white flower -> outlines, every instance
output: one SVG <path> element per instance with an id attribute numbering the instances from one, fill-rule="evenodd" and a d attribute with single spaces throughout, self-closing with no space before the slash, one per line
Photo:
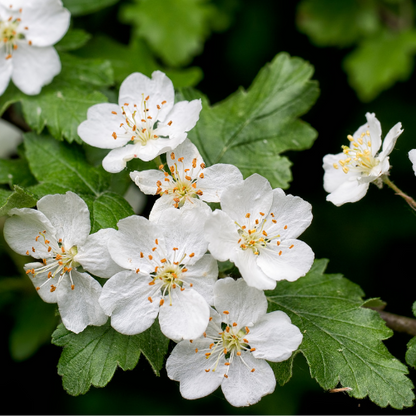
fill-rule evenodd
<path id="1" fill-rule="evenodd" d="M 205 236 L 209 243 L 208 250 L 219 261 L 229 260 L 235 263 L 247 284 L 262 290 L 273 289 L 277 280 L 284 280 L 293 281 L 306 274 L 313 263 L 314 254 L 309 246 L 296 238 L 308 227 L 312 220 L 311 205 L 300 198 L 285 194 L 281 189 L 272 189 L 269 182 L 260 175 L 254 174 L 240 184 L 226 189 L 221 196 L 221 210 L 216 210 L 207 221 L 205 227 Z"/>
<path id="2" fill-rule="evenodd" d="M 167 373 L 170 378 L 180 382 L 180 390 L 183 397 L 189 399 L 201 398 L 213 392 L 220 386 L 227 400 L 234 406 L 246 406 L 257 403 L 263 396 L 274 391 L 276 383 L 274 373 L 266 360 L 278 363 L 289 358 L 302 342 L 302 334 L 283 311 L 277 311 L 267 314 L 267 301 L 263 292 L 247 286 L 242 279 L 235 281 L 230 277 L 217 281 L 214 288 L 214 302 L 216 311 L 211 310 L 210 322 L 204 336 L 190 341 L 183 341 L 176 345 L 166 364 Z"/>
<path id="3" fill-rule="evenodd" d="M 172 207 L 179 208 L 204 208 L 208 206 L 202 201 L 211 202 L 219 202 L 222 191 L 227 187 L 242 182 L 243 178 L 241 173 L 236 166 L 225 164 L 217 164 L 207 168 L 196 146 L 187 139 L 174 150 L 176 151 L 166 153 L 166 159 L 170 172 L 160 170 L 135 171 L 130 173 L 131 178 L 143 193 L 154 195 L 158 194 L 161 196 L 154 205 L 150 214 L 150 220 L 156 219 L 162 214 L 166 208 Z"/>
<path id="4" fill-rule="evenodd" d="M 12 0 L 7 2 L 11 6 L 5 6 L 6 1 L 2 0 L 0 6 L 0 96 L 5 91 L 11 78 L 16 86 L 26 94 L 31 95 L 38 94 L 43 86 L 51 82 L 54 77 L 61 72 L 61 65 L 59 57 L 53 45 L 61 39 L 68 29 L 70 20 L 70 14 L 68 10 L 63 8 L 61 0 L 27 1 L 25 5 L 20 1 L 21 8 L 15 10 Z"/>
<path id="5" fill-rule="evenodd" d="M 109 243 L 109 251 L 115 262 L 129 271 L 120 272 L 109 280 L 103 287 L 100 303 L 106 314 L 111 316 L 111 325 L 120 333 L 130 335 L 141 333 L 151 326 L 158 314 L 162 332 L 169 338 L 176 340 L 196 338 L 205 331 L 209 318 L 209 306 L 207 302 L 212 303 L 213 287 L 218 275 L 217 263 L 210 254 L 206 254 L 207 244 L 203 237 L 204 211 L 196 210 L 177 210 L 170 207 L 157 223 L 138 216 L 132 216 L 121 220 L 118 224 L 119 230 Z"/>
<path id="6" fill-rule="evenodd" d="M 373 113 L 366 113 L 367 122 L 358 129 L 353 136 L 349 135 L 350 147 L 343 145 L 343 152 L 336 155 L 330 154 L 326 155 L 323 160 L 323 167 L 325 171 L 324 178 L 324 188 L 329 194 L 326 199 L 339 206 L 347 202 L 355 202 L 363 198 L 367 191 L 370 183 L 373 182 L 378 186 L 382 183 L 381 176 L 388 174 L 390 167 L 388 156 L 394 148 L 397 139 L 403 131 L 400 122 L 395 125 L 388 133 L 384 140 L 383 144 L 382 151 L 378 153 L 381 146 L 381 128 L 380 123 Z"/>
<path id="7" fill-rule="evenodd" d="M 92 146 L 107 149 L 112 149 L 103 161 L 104 170 L 115 173 L 123 170 L 130 159 L 138 158 L 148 162 L 163 153 L 172 150 L 186 139 L 188 131 L 194 127 L 199 118 L 199 114 L 202 108 L 201 100 L 183 101 L 174 104 L 174 91 L 173 84 L 165 74 L 159 71 L 154 71 L 151 79 L 140 73 L 134 73 L 127 77 L 121 85 L 119 95 L 119 104 L 98 104 L 89 108 L 86 121 L 82 122 L 78 128 L 78 134 L 84 141 Z"/>
<path id="8" fill-rule="evenodd" d="M 411 162 L 412 162 L 412 166 L 415 174 L 416 176 L 416 149 L 412 149 L 414 150 L 409 151 L 408 155 Z"/>
<path id="9" fill-rule="evenodd" d="M 74 193 L 68 192 L 64 195 L 47 195 L 38 201 L 37 210 L 25 208 L 21 209 L 12 209 L 9 214 L 13 216 L 6 220 L 4 228 L 5 239 L 12 249 L 22 255 L 28 255 L 43 261 L 26 264 L 25 269 L 42 299 L 48 303 L 57 303 L 62 320 L 66 328 L 76 333 L 81 332 L 88 325 L 100 326 L 106 322 L 107 318 L 99 305 L 98 300 L 102 289 L 99 283 L 87 273 L 76 270 L 79 266 L 100 277 L 107 278 L 121 270 L 110 258 L 107 248 L 107 241 L 116 230 L 110 229 L 103 229 L 89 236 L 91 226 L 88 208 L 84 201 Z"/>

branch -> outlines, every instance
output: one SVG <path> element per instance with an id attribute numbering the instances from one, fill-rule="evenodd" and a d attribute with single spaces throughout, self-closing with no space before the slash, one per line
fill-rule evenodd
<path id="1" fill-rule="evenodd" d="M 382 319 L 386 322 L 386 326 L 393 330 L 397 332 L 403 332 L 416 337 L 416 319 L 402 316 L 380 310 L 381 308 L 372 307 L 368 309 L 372 309 L 377 311 Z"/>

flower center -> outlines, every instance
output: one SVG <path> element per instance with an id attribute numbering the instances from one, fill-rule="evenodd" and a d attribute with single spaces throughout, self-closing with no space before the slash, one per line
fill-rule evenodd
<path id="1" fill-rule="evenodd" d="M 144 98 L 144 94 L 142 94 L 142 98 L 140 106 L 136 104 L 125 103 L 121 107 L 121 113 L 126 123 L 121 123 L 119 127 L 123 127 L 125 133 L 119 134 L 114 131 L 112 135 L 115 140 L 119 137 L 124 138 L 129 138 L 133 145 L 138 143 L 144 146 L 151 140 L 156 140 L 161 136 L 157 135 L 158 116 L 160 109 L 168 102 L 164 101 L 156 105 L 156 111 L 150 111 L 151 110 L 149 102 L 150 96 Z M 170 126 L 172 121 L 166 123 Z M 118 114 L 114 110 L 112 114 Z M 149 113 L 149 112 L 153 113 L 153 118 Z"/>
<path id="2" fill-rule="evenodd" d="M 57 278 L 56 285 L 52 284 L 51 283 L 50 292 L 54 292 L 64 277 L 68 275 L 71 282 L 71 289 L 74 290 L 74 284 L 72 279 L 71 270 L 80 265 L 73 260 L 78 252 L 77 246 L 73 246 L 68 250 L 65 249 L 61 238 L 57 244 L 53 244 L 45 238 L 46 231 L 42 231 L 34 240 L 38 241 L 40 237 L 50 254 L 50 258 L 43 259 L 44 266 L 35 269 L 33 268 L 26 271 L 27 274 L 31 274 L 34 277 L 43 273 L 47 273 L 47 280 L 40 286 L 36 287 L 37 291 L 51 280 Z M 35 252 L 35 248 L 33 246 L 31 251 Z M 29 250 L 25 253 L 29 256 Z"/>
<path id="3" fill-rule="evenodd" d="M 14 19 L 12 15 L 5 21 L 0 20 L 0 42 L 2 42 L 5 47 L 6 53 L 6 59 L 10 59 L 12 56 L 12 52 L 18 48 L 17 41 L 25 39 L 25 35 L 19 31 L 19 27 L 21 23 L 21 19 L 18 17 Z M 28 27 L 24 27 L 25 30 L 28 30 Z M 18 10 L 21 14 L 22 9 Z M 28 44 L 31 44 L 30 40 Z"/>
<path id="4" fill-rule="evenodd" d="M 225 368 L 224 377 L 228 379 L 228 374 L 229 368 L 235 359 L 240 359 L 251 372 L 255 372 L 255 369 L 248 366 L 242 356 L 242 352 L 251 352 L 255 351 L 255 348 L 250 348 L 249 341 L 246 337 L 249 332 L 249 327 L 239 328 L 236 322 L 231 323 L 223 322 L 221 328 L 214 324 L 212 324 L 212 318 L 210 318 L 211 324 L 215 332 L 218 332 L 218 336 L 212 339 L 214 342 L 210 344 L 209 348 L 199 351 L 197 348 L 194 353 L 203 352 L 208 362 L 208 368 L 205 369 L 205 372 L 213 371 L 216 372 L 221 358 L 225 358 Z M 223 311 L 224 315 L 228 316 L 229 311 Z M 204 337 L 206 337 L 206 333 L 204 333 Z"/>
<path id="5" fill-rule="evenodd" d="M 378 158 L 372 156 L 371 147 L 372 145 L 369 131 L 367 131 L 362 133 L 358 139 L 354 139 L 350 134 L 347 139 L 352 143 L 352 147 L 342 146 L 343 152 L 347 157 L 339 160 L 339 165 L 335 163 L 333 165 L 335 169 L 339 169 L 340 165 L 344 173 L 346 174 L 351 170 L 365 176 L 370 175 L 373 168 L 377 166 L 380 162 Z"/>
<path id="6" fill-rule="evenodd" d="M 156 193 L 162 196 L 163 194 L 172 195 L 175 209 L 183 206 L 187 200 L 192 203 L 191 198 L 196 198 L 203 195 L 203 192 L 197 188 L 197 184 L 198 178 L 204 178 L 204 174 L 202 171 L 205 167 L 204 162 L 197 166 L 197 158 L 192 159 L 192 168 L 185 168 L 184 157 L 180 157 L 177 162 L 170 166 L 170 174 L 164 170 L 164 165 L 160 165 L 159 169 L 164 171 L 165 178 L 163 185 L 161 181 L 157 181 L 157 189 Z M 173 161 L 175 158 L 173 151 L 170 156 Z"/>

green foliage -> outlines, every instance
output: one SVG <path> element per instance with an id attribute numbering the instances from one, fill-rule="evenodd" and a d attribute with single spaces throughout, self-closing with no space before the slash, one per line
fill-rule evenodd
<path id="1" fill-rule="evenodd" d="M 369 101 L 376 97 L 380 92 L 391 87 L 395 83 L 400 80 L 407 80 L 413 71 L 414 63 L 414 55 L 416 52 L 416 30 L 410 30 L 397 33 L 393 33 L 388 31 L 383 31 L 372 37 L 364 40 L 344 61 L 344 66 L 349 77 L 349 81 L 362 101 Z"/>
<path id="2" fill-rule="evenodd" d="M 414 337 L 408 342 L 407 347 L 405 358 L 408 365 L 413 367 L 416 368 L 416 337 Z M 415 301 L 412 308 L 414 316 L 416 316 L 416 303 Z"/>
<path id="3" fill-rule="evenodd" d="M 241 89 L 223 101 L 210 107 L 207 98 L 203 97 L 203 108 L 197 125 L 188 133 L 188 137 L 194 142 L 208 166 L 217 163 L 226 163 L 233 164 L 239 168 L 245 177 L 257 173 L 267 178 L 273 187 L 287 188 L 291 179 L 290 161 L 280 153 L 290 150 L 303 150 L 310 147 L 317 135 L 315 130 L 306 123 L 297 118 L 307 112 L 319 95 L 317 83 L 309 80 L 314 70 L 311 65 L 299 58 L 290 57 L 282 52 L 269 64 L 262 69 L 247 91 Z M 185 90 L 182 93 L 183 98 L 188 100 L 200 97 L 197 92 Z"/>
<path id="4" fill-rule="evenodd" d="M 15 183 L 23 187 L 32 185 L 36 183 L 36 181 L 31 172 L 27 162 L 25 159 L 18 159 L 6 160 L 0 159 L 0 184 L 8 184 L 12 188 Z"/>
<path id="5" fill-rule="evenodd" d="M 377 11 L 374 1 L 342 0 L 303 0 L 299 5 L 298 9 L 297 22 L 299 30 L 308 35 L 317 46 L 348 46 L 360 40 L 363 35 L 367 35 L 373 33 L 379 26 Z"/>
<path id="6" fill-rule="evenodd" d="M 47 126 L 51 134 L 58 139 L 66 138 L 70 142 L 75 141 L 82 142 L 77 133 L 78 125 L 86 119 L 86 114 L 89 107 L 95 104 L 107 102 L 106 96 L 99 92 L 98 88 L 113 85 L 113 72 L 109 61 L 94 59 L 82 59 L 69 54 L 62 53 L 60 56 L 62 65 L 62 71 L 51 83 L 43 88 L 40 94 L 33 96 L 28 96 L 19 91 L 14 85 L 10 84 L 7 90 L 0 98 L 0 115 L 4 112 L 10 104 L 20 101 L 26 121 L 32 129 L 39 133 Z"/>
<path id="7" fill-rule="evenodd" d="M 381 407 L 391 406 L 398 409 L 411 405 L 414 398 L 412 382 L 404 375 L 408 372 L 407 368 L 390 354 L 381 340 L 391 337 L 392 331 L 386 327 L 384 322 L 375 311 L 361 307 L 363 293 L 360 287 L 339 275 L 327 275 L 323 274 L 327 264 L 327 260 L 318 260 L 307 275 L 294 282 L 279 281 L 275 290 L 267 292 L 270 310 L 282 310 L 290 316 L 292 323 L 299 327 L 304 337 L 299 351 L 306 357 L 312 375 L 324 389 L 332 389 L 339 384 L 353 389 L 347 394 L 357 398 L 363 398 L 368 395 L 371 400 Z M 279 384 L 287 383 L 291 375 L 293 356 L 286 362 L 273 365 Z"/>
<path id="8" fill-rule="evenodd" d="M 75 50 L 83 46 L 90 40 L 92 36 L 84 30 L 80 29 L 70 29 L 65 35 L 54 47 L 59 52 L 63 52 Z"/>
<path id="9" fill-rule="evenodd" d="M 29 193 L 20 187 L 15 184 L 12 191 L 0 189 L 0 216 L 5 215 L 13 208 L 20 208 L 31 207 L 35 206 L 37 200 L 34 197 L 31 193 Z"/>
<path id="10" fill-rule="evenodd" d="M 170 66 L 179 66 L 189 63 L 192 57 L 201 51 L 203 43 L 209 32 L 210 20 L 214 17 L 215 7 L 206 0 L 135 0 L 134 4 L 123 6 L 120 13 L 121 20 L 135 26 L 135 35 L 146 40 L 154 53 Z"/>
<path id="11" fill-rule="evenodd" d="M 120 0 L 87 0 L 89 1 L 81 0 L 63 0 L 63 5 L 70 11 L 72 16 L 78 16 L 93 13 L 97 11 L 117 3 Z"/>
<path id="12" fill-rule="evenodd" d="M 162 69 L 145 43 L 142 39 L 133 39 L 129 45 L 124 45 L 109 37 L 102 35 L 97 35 L 83 48 L 77 51 L 77 54 L 84 57 L 104 59 L 110 61 L 114 70 L 114 78 L 116 83 L 120 84 L 126 77 L 135 72 L 140 72 L 150 77 L 153 71 Z M 196 67 L 192 67 L 186 69 L 166 70 L 165 73 L 172 81 L 176 88 L 192 86 L 196 85 L 202 78 L 202 72 L 200 68 Z"/>
<path id="13" fill-rule="evenodd" d="M 150 329 L 140 334 L 132 336 L 123 335 L 115 331 L 108 323 L 99 327 L 88 326 L 81 334 L 75 334 L 69 331 L 61 324 L 52 335 L 52 344 L 64 347 L 58 366 L 58 372 L 62 377 L 64 389 L 70 394 L 74 396 L 87 393 L 91 385 L 98 387 L 104 387 L 111 380 L 117 367 L 121 367 L 124 371 L 133 369 L 137 364 L 141 353 L 147 359 L 157 376 L 162 368 L 169 341 L 161 332 L 157 320 Z"/>

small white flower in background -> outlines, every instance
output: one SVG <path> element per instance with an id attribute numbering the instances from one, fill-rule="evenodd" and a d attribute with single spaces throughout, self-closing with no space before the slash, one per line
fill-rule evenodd
<path id="1" fill-rule="evenodd" d="M 27 208 L 13 209 L 8 213 L 12 216 L 6 220 L 4 228 L 5 239 L 12 249 L 22 255 L 28 255 L 43 261 L 26 264 L 25 269 L 42 299 L 48 303 L 57 303 L 62 320 L 66 328 L 76 333 L 83 331 L 87 325 L 103 325 L 108 319 L 97 302 L 103 287 L 87 273 L 76 270 L 80 266 L 99 277 L 108 278 L 122 269 L 111 260 L 107 248 L 107 240 L 117 231 L 113 229 L 103 229 L 90 235 L 91 228 L 88 207 L 82 199 L 72 192 L 68 192 L 64 195 L 48 195 L 40 199 L 37 204 L 37 210 Z"/>
<path id="2" fill-rule="evenodd" d="M 125 168 L 127 162 L 135 158 L 146 161 L 150 161 L 159 155 L 175 148 L 186 139 L 188 131 L 194 127 L 199 118 L 199 114 L 202 108 L 201 100 L 183 101 L 174 104 L 174 90 L 172 82 L 165 74 L 159 71 L 154 71 L 151 79 L 140 73 L 134 73 L 127 77 L 121 85 L 119 95 L 119 104 L 98 104 L 89 108 L 86 121 L 82 122 L 78 128 L 78 133 L 81 139 L 92 146 L 107 149 L 112 149 L 103 161 L 104 170 L 114 173 L 119 172 Z"/>
<path id="3" fill-rule="evenodd" d="M 216 210 L 205 223 L 205 237 L 209 243 L 208 249 L 215 258 L 220 261 L 230 260 L 236 265 L 247 284 L 261 290 L 274 289 L 277 280 L 294 281 L 308 272 L 313 262 L 314 255 L 310 247 L 302 241 L 295 239 L 310 225 L 312 218 L 311 205 L 297 196 L 287 195 L 280 189 L 272 189 L 270 183 L 262 176 L 254 174 L 239 184 L 228 188 L 221 194 L 221 210 Z"/>
<path id="4" fill-rule="evenodd" d="M 111 316 L 111 325 L 120 333 L 130 335 L 141 333 L 151 326 L 158 315 L 161 329 L 165 336 L 174 340 L 189 339 L 202 335 L 208 325 L 209 315 L 209 305 L 213 300 L 213 287 L 218 275 L 217 263 L 211 255 L 206 254 L 207 246 L 203 233 L 205 211 L 197 210 L 177 210 L 171 207 L 157 222 L 151 222 L 143 217 L 133 216 L 120 220 L 118 224 L 119 230 L 109 243 L 109 251 L 115 262 L 124 268 L 130 270 L 118 273 L 105 284 L 99 301 L 106 314 Z"/>
<path id="5" fill-rule="evenodd" d="M 135 171 L 130 173 L 130 177 L 145 194 L 158 195 L 162 196 L 155 203 L 150 214 L 150 219 L 153 220 L 159 217 L 168 207 L 183 208 L 208 207 L 204 202 L 220 202 L 221 193 L 226 187 L 234 185 L 243 181 L 243 176 L 236 166 L 225 164 L 217 164 L 207 168 L 196 146 L 187 139 L 174 150 L 176 151 L 165 153 L 169 171 L 164 171 L 162 166 L 160 170 Z"/>
<path id="6" fill-rule="evenodd" d="M 412 149 L 414 150 L 409 151 L 408 155 L 411 162 L 412 162 L 412 166 L 415 174 L 416 176 L 416 149 Z"/>
<path id="7" fill-rule="evenodd" d="M 257 403 L 263 396 L 273 392 L 276 385 L 274 373 L 266 360 L 273 362 L 280 362 L 288 359 L 301 343 L 303 338 L 299 328 L 292 324 L 290 318 L 282 311 L 267 313 L 267 300 L 263 292 L 247 286 L 243 279 L 235 281 L 230 277 L 217 281 L 214 288 L 214 303 L 216 311 L 212 309 L 210 321 L 205 336 L 189 341 L 185 340 L 176 345 L 168 359 L 166 365 L 168 376 L 172 379 L 180 382 L 180 392 L 185 399 L 196 399 L 209 395 L 220 386 L 227 400 L 234 406 L 246 406 Z"/>
<path id="8" fill-rule="evenodd" d="M 6 89 L 10 80 L 24 93 L 30 95 L 38 94 L 43 86 L 50 83 L 55 76 L 61 72 L 61 65 L 59 56 L 52 45 L 58 42 L 68 30 L 70 21 L 70 14 L 68 10 L 63 8 L 61 0 L 34 0 L 16 3 L 12 0 L 7 1 L 1 0 L 0 6 L 0 96 Z"/>
<path id="9" fill-rule="evenodd" d="M 389 159 L 388 155 L 391 153 L 399 136 L 403 132 L 400 122 L 395 125 L 388 133 L 384 140 L 381 153 L 379 151 L 382 143 L 381 138 L 381 128 L 380 123 L 373 113 L 366 113 L 367 122 L 356 131 L 353 136 L 349 135 L 350 146 L 343 146 L 343 152 L 335 155 L 331 154 L 326 155 L 323 160 L 323 167 L 325 171 L 324 178 L 324 188 L 329 194 L 326 199 L 339 206 L 347 202 L 356 202 L 365 196 L 371 182 L 374 182 L 377 186 L 381 186 L 382 182 L 381 175 L 387 175 L 390 168 Z"/>

